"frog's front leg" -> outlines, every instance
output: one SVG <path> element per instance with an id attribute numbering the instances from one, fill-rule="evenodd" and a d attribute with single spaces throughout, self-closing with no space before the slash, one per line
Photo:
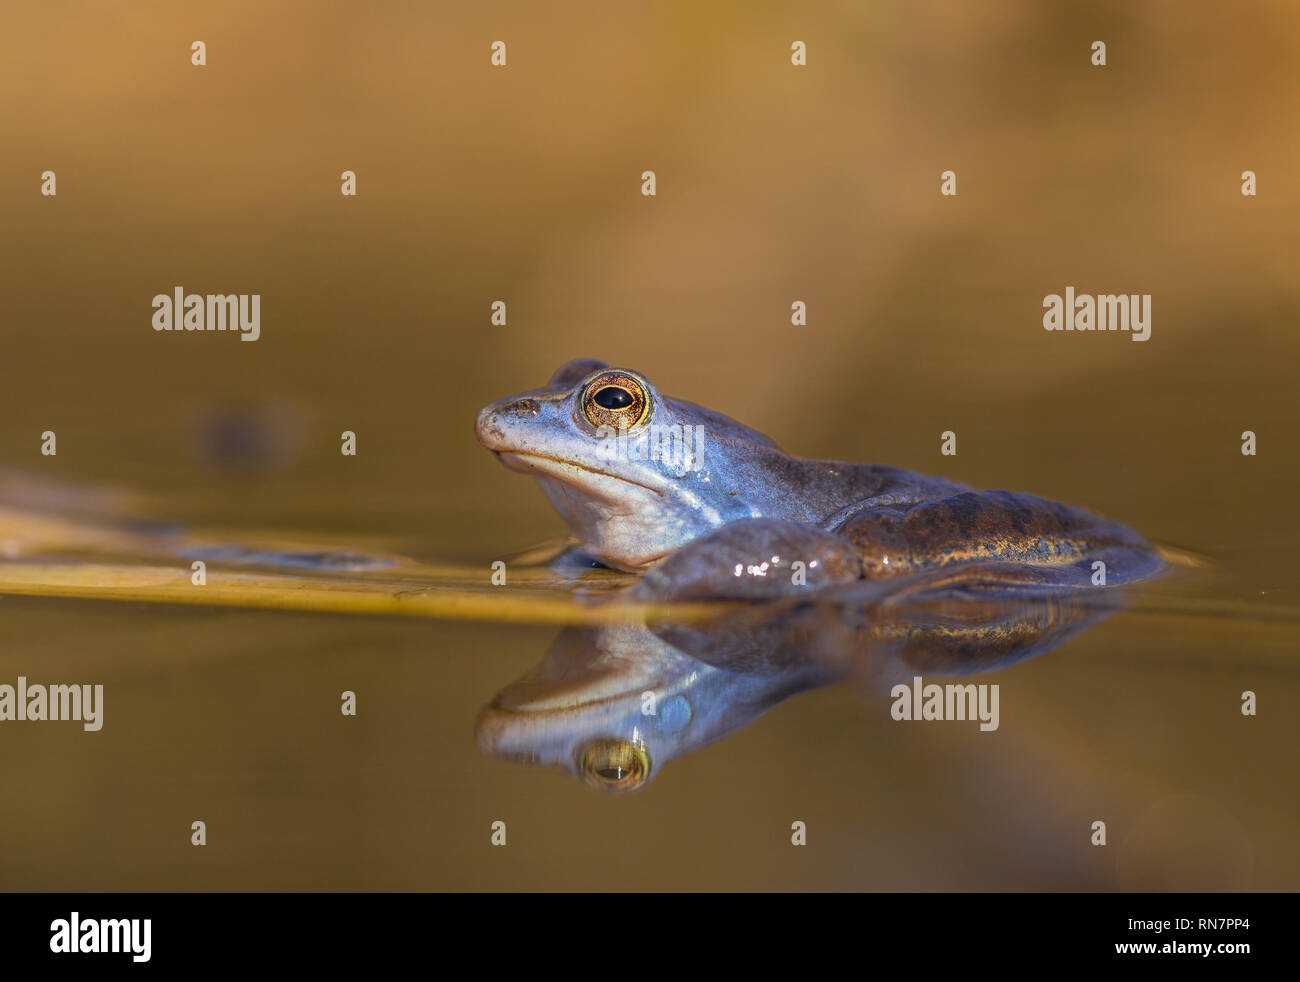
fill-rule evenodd
<path id="1" fill-rule="evenodd" d="M 985 568 L 995 563 L 1011 581 L 1021 577 L 1039 585 L 1064 586 L 1117 585 L 1152 576 L 1165 565 L 1149 544 L 1130 529 L 1071 506 L 1030 495 L 1003 491 L 966 492 L 910 507 L 886 508 L 853 516 L 837 530 L 858 551 L 865 577 L 879 579 L 950 567 L 957 575 L 962 567 Z"/>
<path id="2" fill-rule="evenodd" d="M 687 544 L 649 570 L 630 592 L 642 600 L 762 599 L 795 596 L 814 588 L 855 581 L 861 578 L 861 565 L 852 544 L 846 539 L 811 526 L 771 518 L 752 518 L 733 521 Z"/>

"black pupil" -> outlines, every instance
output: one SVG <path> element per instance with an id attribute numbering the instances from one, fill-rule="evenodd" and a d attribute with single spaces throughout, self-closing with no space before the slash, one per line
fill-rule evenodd
<path id="1" fill-rule="evenodd" d="M 600 389 L 595 395 L 593 401 L 598 405 L 608 410 L 615 410 L 627 408 L 633 404 L 635 400 L 632 394 L 625 389 L 617 386 L 607 386 Z"/>

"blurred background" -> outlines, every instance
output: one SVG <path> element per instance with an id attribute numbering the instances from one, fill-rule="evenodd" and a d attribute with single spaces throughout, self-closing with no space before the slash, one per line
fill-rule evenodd
<path id="1" fill-rule="evenodd" d="M 677 761 L 636 796 L 599 799 L 568 778 L 480 758 L 472 736 L 477 709 L 539 659 L 554 629 L 3 599 L 0 678 L 104 681 L 107 724 L 97 735 L 57 725 L 1 728 L 0 886 L 12 889 L 828 888 L 833 889 L 1297 889 L 1297 632 L 1247 605 L 1296 606 L 1297 419 L 1300 9 L 1290 2 L 1017 2 L 531 4 L 54 2 L 0 14 L 0 304 L 4 345 L 0 462 L 62 481 L 121 487 L 148 494 L 158 515 L 191 524 L 380 537 L 411 556 L 483 564 L 562 530 L 543 495 L 476 445 L 472 420 L 484 403 L 543 383 L 562 361 L 586 355 L 642 371 L 663 391 L 733 415 L 799 455 L 887 463 L 1076 502 L 1215 561 L 1206 595 L 1243 605 L 1232 619 L 1119 617 L 1055 653 L 999 673 L 1003 726 L 996 734 L 898 725 L 848 687 L 799 696 L 732 738 Z M 180 286 L 193 293 L 261 293 L 261 339 L 153 332 L 151 298 Z M 1152 294 L 1152 338 L 1044 332 L 1041 300 L 1071 285 L 1081 293 Z M 359 691 L 361 715 L 338 717 L 340 689 Z M 510 821 L 510 847 L 490 849 L 488 824 Z M 810 823 L 808 849 L 787 845 L 793 819 Z M 1239 716 L 1244 688 L 1260 691 L 1260 717 Z M 1091 848 L 1087 829 L 1107 818 L 1112 844 Z M 209 821 L 209 847 L 188 845 L 193 819 Z M 58 456 L 40 456 L 41 431 L 57 431 Z M 958 456 L 940 456 L 940 432 L 957 432 Z M 341 171 L 356 171 L 358 196 L 339 195 Z M 339 455 L 342 430 L 357 432 L 357 457 Z M 1240 194 L 1242 170 L 1257 172 L 1259 196 Z M 942 171 L 956 171 L 958 196 L 939 195 Z M 808 303 L 807 327 L 789 324 L 794 299 Z M 1258 457 L 1239 453 L 1245 429 L 1258 433 Z M 57 197 L 38 193 L 45 169 L 57 172 Z M 507 301 L 508 325 L 490 324 L 492 301 Z M 494 40 L 507 42 L 506 68 L 488 62 Z M 807 43 L 807 67 L 790 66 L 794 40 Z M 645 169 L 657 172 L 657 197 L 639 193 Z M 1107 66 L 1090 64 L 1092 41 L 1107 42 Z M 207 66 L 190 65 L 192 41 L 206 42 Z"/>

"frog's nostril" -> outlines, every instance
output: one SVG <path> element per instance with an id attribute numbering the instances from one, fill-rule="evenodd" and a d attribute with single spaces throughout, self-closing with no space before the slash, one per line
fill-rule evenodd
<path id="1" fill-rule="evenodd" d="M 538 415 L 541 407 L 539 401 L 529 398 L 516 401 L 506 408 L 506 411 L 515 416 L 525 416 L 534 417 Z"/>

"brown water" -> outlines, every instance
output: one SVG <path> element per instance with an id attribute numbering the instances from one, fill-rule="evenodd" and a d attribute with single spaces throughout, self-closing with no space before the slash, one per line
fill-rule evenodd
<path id="1" fill-rule="evenodd" d="M 542 659 L 556 626 L 4 596 L 0 678 L 104 683 L 105 728 L 93 734 L 63 723 L 1 725 L 0 886 L 10 889 L 493 889 L 497 888 L 1292 889 L 1300 888 L 1297 573 L 1296 253 L 1300 214 L 1296 10 L 1286 2 L 1064 8 L 1016 2 L 987 13 L 945 5 L 669 5 L 626 13 L 580 2 L 563 11 L 324 13 L 314 5 L 223 4 L 196 21 L 161 4 L 83 5 L 54 29 L 37 9 L 9 13 L 1 45 L 0 294 L 5 345 L 0 461 L 68 486 L 111 485 L 140 495 L 138 514 L 477 569 L 561 530 L 542 495 L 475 445 L 471 422 L 480 404 L 542 383 L 563 360 L 584 354 L 640 369 L 667 392 L 731 413 L 800 455 L 877 461 L 1081 503 L 1212 562 L 1154 585 L 1138 604 L 1052 652 L 975 680 L 1001 684 L 1001 728 L 893 722 L 886 698 L 850 683 L 801 693 L 725 738 L 672 761 L 635 795 L 597 795 L 566 774 L 485 758 L 474 740 L 479 710 Z M 179 285 L 195 292 L 261 292 L 262 339 L 159 334 L 149 329 L 150 299 Z M 1152 340 L 1043 332 L 1041 298 L 1065 289 L 1153 294 Z M 493 73 L 487 45 L 500 35 L 511 45 L 509 67 Z M 208 40 L 208 67 L 188 64 L 190 35 Z M 1094 36 L 1110 42 L 1106 69 L 1087 65 Z M 788 65 L 791 39 L 809 42 L 807 69 Z M 939 171 L 958 172 L 958 197 L 937 195 Z M 359 196 L 337 194 L 342 169 L 358 171 Z M 789 326 L 791 300 L 809 302 L 809 326 Z M 656 199 L 637 193 L 644 168 L 660 175 Z M 504 297 L 510 324 L 492 328 L 488 304 Z M 43 169 L 58 171 L 57 198 L 38 195 Z M 358 717 L 338 714 L 341 690 L 358 692 Z M 1238 193 L 1245 168 L 1259 173 L 1259 197 Z M 939 433 L 957 431 L 958 456 L 940 456 Z M 338 454 L 343 429 L 358 433 L 358 456 Z M 489 845 L 494 820 L 508 823 L 508 847 Z M 789 845 L 794 820 L 808 823 L 808 847 Z M 1259 716 L 1240 715 L 1244 689 L 1258 693 Z M 208 846 L 190 846 L 192 821 L 207 822 Z M 57 431 L 58 456 L 38 452 L 45 429 Z M 1105 848 L 1088 843 L 1096 819 L 1109 827 Z M 1258 456 L 1239 453 L 1246 429 L 1258 434 Z"/>

